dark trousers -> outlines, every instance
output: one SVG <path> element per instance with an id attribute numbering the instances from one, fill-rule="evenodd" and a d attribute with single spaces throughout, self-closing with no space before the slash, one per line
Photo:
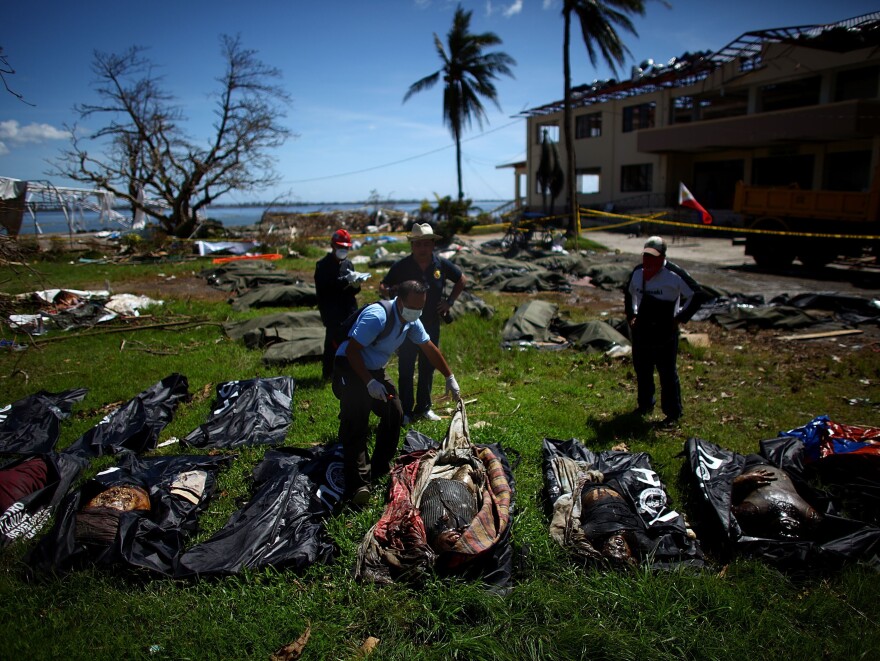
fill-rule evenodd
<path id="1" fill-rule="evenodd" d="M 324 347 L 322 361 L 322 378 L 326 380 L 331 378 L 334 370 L 335 353 L 338 347 L 332 336 L 334 334 L 328 326 L 325 331 Z"/>
<path id="2" fill-rule="evenodd" d="M 334 363 L 332 387 L 334 394 L 340 401 L 338 441 L 343 444 L 346 492 L 349 497 L 357 490 L 389 472 L 391 462 L 396 454 L 399 440 L 402 418 L 397 408 L 391 401 L 383 402 L 370 396 L 365 383 L 355 374 L 345 358 L 339 356 Z M 368 442 L 370 434 L 369 417 L 371 412 L 379 417 L 374 449 L 371 457 L 368 451 Z M 375 370 L 370 373 L 387 388 L 388 392 L 396 396 L 394 386 L 385 377 L 384 370 Z"/>
<path id="3" fill-rule="evenodd" d="M 404 414 L 411 417 L 415 414 L 422 414 L 428 411 L 432 406 L 431 395 L 434 373 L 435 369 L 423 352 L 413 342 L 406 340 L 400 347 L 398 351 L 399 374 L 398 387 Z M 435 322 L 422 322 L 432 342 L 439 347 L 440 335 L 440 323 L 439 319 Z M 416 395 L 414 399 L 414 380 L 415 366 L 418 361 L 418 383 Z"/>
<path id="4" fill-rule="evenodd" d="M 638 408 L 646 410 L 652 408 L 655 403 L 654 368 L 659 376 L 661 392 L 661 408 L 666 417 L 677 418 L 682 414 L 680 383 L 676 365 L 679 341 L 679 335 L 677 329 L 666 326 L 647 326 L 640 327 L 638 323 L 633 330 L 632 345 L 633 367 L 637 377 L 638 395 Z"/>

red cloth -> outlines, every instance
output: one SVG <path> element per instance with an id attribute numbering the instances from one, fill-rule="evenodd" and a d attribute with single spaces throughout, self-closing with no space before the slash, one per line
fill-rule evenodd
<path id="1" fill-rule="evenodd" d="M 0 513 L 4 512 L 11 506 L 26 496 L 44 487 L 47 481 L 47 466 L 44 460 L 38 457 L 34 457 L 7 469 L 0 470 Z"/>

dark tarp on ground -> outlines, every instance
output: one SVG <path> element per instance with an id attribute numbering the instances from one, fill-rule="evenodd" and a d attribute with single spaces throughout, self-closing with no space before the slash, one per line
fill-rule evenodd
<path id="1" fill-rule="evenodd" d="M 473 288 L 513 292 L 546 291 L 569 291 L 571 286 L 564 274 L 543 268 L 529 261 L 519 260 L 462 251 L 452 256 L 450 260 L 465 272 Z"/>
<path id="2" fill-rule="evenodd" d="M 91 565 L 118 565 L 148 570 L 164 576 L 173 576 L 186 536 L 196 529 L 198 517 L 207 505 L 215 490 L 216 471 L 232 459 L 228 456 L 184 455 L 140 458 L 127 453 L 115 468 L 104 471 L 65 498 L 58 508 L 55 525 L 40 541 L 27 557 L 27 562 L 37 573 L 62 572 Z M 120 518 L 114 541 L 109 545 L 77 540 L 77 513 L 95 496 L 111 487 L 132 485 L 146 489 L 150 498 L 150 509 L 124 512 Z M 183 485 L 195 485 L 199 488 L 182 490 Z"/>
<path id="3" fill-rule="evenodd" d="M 323 354 L 323 346 L 326 330 L 317 311 L 297 311 L 272 314 L 240 322 L 231 322 L 224 324 L 224 330 L 231 339 L 241 339 L 248 348 L 254 349 L 258 348 L 265 349 L 262 359 L 265 365 L 281 365 L 305 359 L 319 359 Z"/>
<path id="4" fill-rule="evenodd" d="M 239 295 L 250 289 L 271 284 L 277 285 L 294 284 L 299 280 L 295 275 L 285 272 L 276 271 L 275 265 L 267 262 L 232 262 L 217 268 L 202 270 L 198 276 L 205 279 L 210 286 Z"/>
<path id="5" fill-rule="evenodd" d="M 246 311 L 251 308 L 262 307 L 317 306 L 317 296 L 315 286 L 311 284 L 299 283 L 301 284 L 277 285 L 265 285 L 250 290 L 238 297 L 231 300 L 232 309 L 236 311 Z"/>
<path id="6" fill-rule="evenodd" d="M 526 344 L 540 348 L 565 348 L 570 346 L 591 351 L 607 352 L 618 346 L 629 347 L 631 342 L 606 321 L 574 322 L 558 317 L 558 305 L 539 300 L 531 300 L 519 306 L 502 330 L 502 345 L 508 347 L 515 344 L 519 346 Z"/>
<path id="7" fill-rule="evenodd" d="M 280 376 L 227 382 L 216 385 L 216 396 L 209 419 L 186 436 L 181 443 L 202 448 L 232 448 L 262 444 L 280 445 L 284 440 L 293 415 L 291 407 L 296 383 L 292 377 Z"/>
<path id="8" fill-rule="evenodd" d="M 190 398 L 187 377 L 173 373 L 130 400 L 124 405 L 108 415 L 69 447 L 66 451 L 80 454 L 86 457 L 95 457 L 127 451 L 138 454 L 155 449 L 159 434 L 170 421 L 180 401 L 186 401 Z"/>
<path id="9" fill-rule="evenodd" d="M 790 469 L 784 455 L 780 457 L 782 464 L 777 466 L 791 477 L 799 495 L 823 516 L 812 540 L 787 540 L 747 536 L 731 510 L 733 499 L 733 480 L 750 466 L 773 463 L 757 455 L 745 456 L 700 439 L 690 437 L 685 445 L 686 468 L 705 510 L 700 516 L 701 540 L 706 543 L 714 538 L 719 554 L 726 555 L 735 552 L 761 559 L 781 569 L 796 572 L 806 571 L 819 572 L 838 569 L 845 564 L 861 560 L 875 562 L 880 549 L 880 528 L 836 515 L 837 508 L 828 496 L 799 479 L 796 471 Z"/>
<path id="10" fill-rule="evenodd" d="M 544 495 L 549 513 L 554 513 L 554 522 L 564 522 L 566 529 L 580 528 L 580 523 L 572 520 L 572 499 L 578 495 L 589 471 L 599 471 L 604 478 L 601 483 L 607 483 L 622 495 L 631 513 L 636 515 L 637 529 L 633 531 L 638 542 L 638 549 L 633 549 L 638 555 L 642 564 L 657 568 L 672 568 L 678 566 L 702 567 L 704 563 L 702 551 L 698 542 L 688 535 L 688 527 L 683 515 L 670 507 L 671 502 L 665 487 L 651 465 L 650 456 L 643 452 L 635 453 L 611 450 L 595 453 L 575 439 L 563 440 L 544 438 L 542 446 L 542 465 L 544 476 Z M 587 560 L 596 555 L 585 555 L 575 542 L 579 535 L 560 535 L 558 541 L 578 559 Z M 577 468 L 573 471 L 567 468 L 572 466 L 573 461 Z"/>
<path id="11" fill-rule="evenodd" d="M 775 466 L 785 466 L 792 475 L 811 483 L 816 479 L 852 517 L 873 524 L 880 524 L 880 428 L 854 426 L 836 422 L 823 415 L 816 417 L 805 426 L 779 433 L 777 438 L 760 441 L 761 454 Z"/>
<path id="12" fill-rule="evenodd" d="M 60 421 L 70 416 L 73 405 L 83 399 L 88 391 L 84 387 L 56 393 L 41 391 L 28 396 L 0 409 L 0 453 L 30 455 L 47 453 L 54 449 L 60 434 Z"/>
<path id="13" fill-rule="evenodd" d="M 512 580 L 513 553 L 510 541 L 515 485 L 506 451 L 499 444 L 471 445 L 463 403 L 459 404 L 442 445 L 412 429 L 407 435 L 403 450 L 392 469 L 389 500 L 379 520 L 368 532 L 359 546 L 354 576 L 358 580 L 385 584 L 398 580 L 418 581 L 429 571 L 480 579 L 495 589 L 503 592 Z M 435 481 L 434 470 L 464 465 L 481 467 L 484 478 L 480 483 L 481 501 L 476 514 L 449 550 L 438 553 L 430 546 L 425 525 L 419 507 L 429 485 Z"/>
<path id="14" fill-rule="evenodd" d="M 45 469 L 45 482 L 31 485 L 34 489 L 26 489 L 27 493 L 19 492 L 15 494 L 15 501 L 4 511 L 0 513 L 0 549 L 19 537 L 32 538 L 40 530 L 51 515 L 54 508 L 66 494 L 71 485 L 88 463 L 87 459 L 72 454 L 51 452 L 42 455 L 16 460 L 0 468 L 0 483 L 4 482 L 9 475 L 27 461 L 36 461 L 43 462 Z M 0 490 L 8 494 L 11 492 L 0 485 Z"/>
<path id="15" fill-rule="evenodd" d="M 333 556 L 333 546 L 326 535 L 324 520 L 333 510 L 344 492 L 341 445 L 307 449 L 284 448 L 267 451 L 262 462 L 255 467 L 253 474 L 253 497 L 243 508 L 234 513 L 223 528 L 206 541 L 194 546 L 181 556 L 177 576 L 182 577 L 212 574 L 217 575 L 235 574 L 246 568 L 253 569 L 269 566 L 303 569 L 316 562 L 328 562 Z"/>

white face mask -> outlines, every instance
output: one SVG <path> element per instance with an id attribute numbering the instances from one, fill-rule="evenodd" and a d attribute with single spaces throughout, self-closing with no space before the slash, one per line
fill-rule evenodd
<path id="1" fill-rule="evenodd" d="M 421 315 L 422 311 L 421 309 L 412 309 L 403 307 L 401 314 L 401 316 L 405 322 L 413 322 L 419 319 Z"/>
<path id="2" fill-rule="evenodd" d="M 339 260 L 343 260 L 347 257 L 348 251 L 347 249 L 337 248 L 339 249 L 335 249 L 335 257 Z"/>

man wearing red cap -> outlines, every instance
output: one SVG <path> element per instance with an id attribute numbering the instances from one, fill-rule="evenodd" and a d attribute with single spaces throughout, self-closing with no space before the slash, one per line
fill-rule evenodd
<path id="1" fill-rule="evenodd" d="M 674 426 L 682 415 L 680 384 L 676 366 L 679 337 L 679 324 L 687 322 L 700 306 L 700 301 L 696 294 L 700 287 L 684 270 L 666 260 L 667 245 L 661 236 L 648 237 L 643 249 L 642 263 L 633 270 L 625 294 L 625 307 L 631 333 L 633 366 L 636 374 L 638 395 L 638 413 L 644 415 L 652 411 L 655 404 L 654 368 L 659 375 L 661 394 L 661 408 L 666 417 L 662 425 Z"/>
<path id="2" fill-rule="evenodd" d="M 357 277 L 352 262 L 346 257 L 352 245 L 351 236 L 346 229 L 337 229 L 330 238 L 331 250 L 327 255 L 317 262 L 314 276 L 319 310 L 322 322 L 326 330 L 323 357 L 322 376 L 325 381 L 332 377 L 334 357 L 337 348 L 334 336 L 337 329 L 344 320 L 358 308 L 356 296 L 360 289 L 360 281 Z"/>

